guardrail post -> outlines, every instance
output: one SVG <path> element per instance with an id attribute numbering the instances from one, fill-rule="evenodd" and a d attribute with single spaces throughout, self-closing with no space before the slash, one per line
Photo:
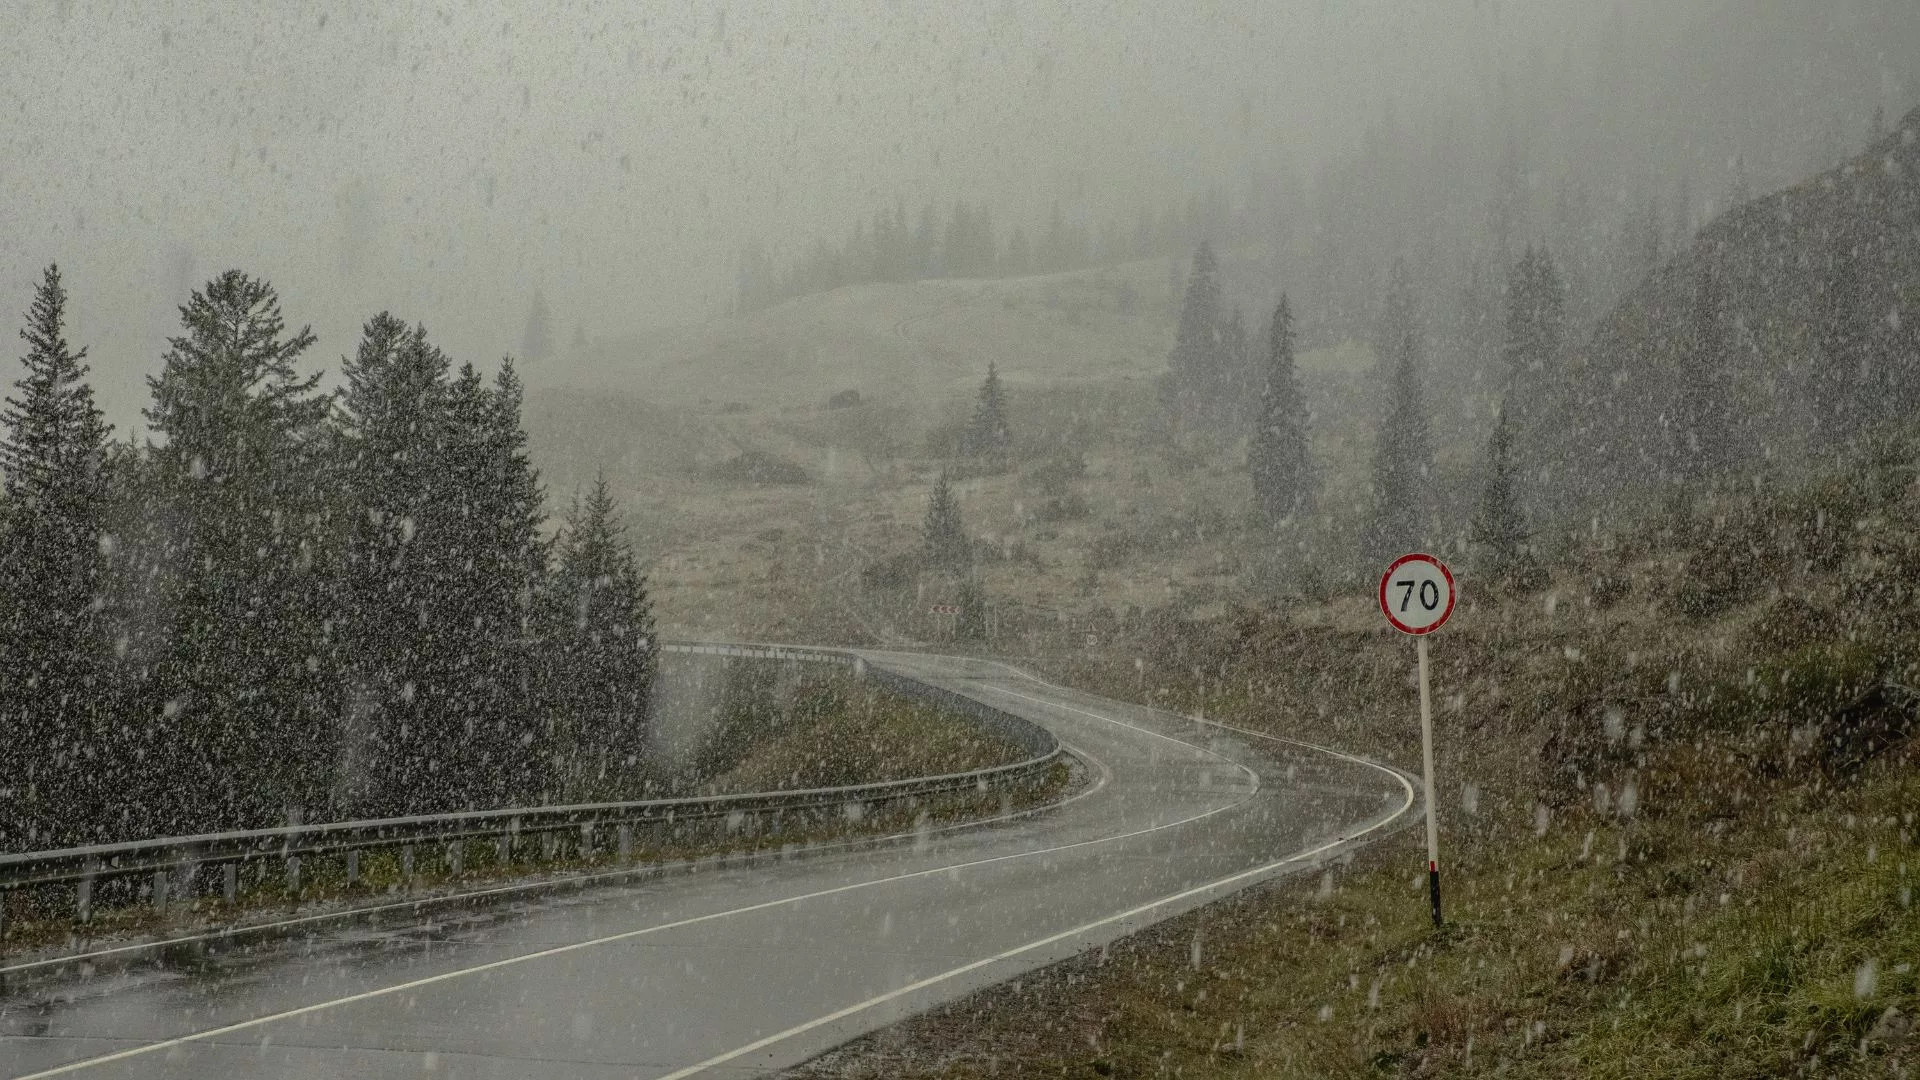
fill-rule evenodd
<path id="1" fill-rule="evenodd" d="M 230 861 L 222 864 L 223 886 L 222 890 L 224 901 L 230 905 L 237 901 L 238 871 L 238 863 Z"/>
<path id="2" fill-rule="evenodd" d="M 90 922 L 92 910 L 92 899 L 93 885 L 100 865 L 98 857 L 91 857 L 86 862 L 84 875 L 76 885 L 76 913 L 77 921 L 84 925 Z"/>
<path id="3" fill-rule="evenodd" d="M 357 886 L 359 882 L 360 874 L 359 860 L 360 852 L 358 848 L 349 850 L 346 854 L 346 885 L 350 888 Z"/>
<path id="4" fill-rule="evenodd" d="M 450 876 L 457 877 L 462 873 L 463 867 L 464 843 L 458 840 L 448 842 L 446 856 Z"/>
<path id="5" fill-rule="evenodd" d="M 404 844 L 401 853 L 401 886 L 402 890 L 409 893 L 413 890 L 414 866 L 414 844 Z"/>
<path id="6" fill-rule="evenodd" d="M 633 860 L 633 834 L 632 825 L 627 822 L 621 822 L 617 830 L 618 858 L 622 865 L 630 864 Z"/>
<path id="7" fill-rule="evenodd" d="M 557 836 L 553 830 L 549 829 L 541 832 L 541 855 L 543 861 L 550 862 L 554 859 L 557 846 Z"/>
<path id="8" fill-rule="evenodd" d="M 286 873 L 287 887 L 290 898 L 297 899 L 301 886 L 301 860 L 298 855 L 287 856 L 286 863 Z"/>
<path id="9" fill-rule="evenodd" d="M 593 854 L 594 834 L 595 829 L 593 823 L 589 822 L 580 825 L 580 840 L 578 856 L 584 861 L 590 860 Z"/>
<path id="10" fill-rule="evenodd" d="M 154 870 L 152 877 L 151 892 L 151 905 L 156 914 L 164 915 L 167 909 L 168 893 L 168 873 L 165 867 Z"/>
<path id="11" fill-rule="evenodd" d="M 173 884 L 170 890 L 173 895 L 180 897 L 191 904 L 194 895 L 198 868 L 198 851 L 189 851 L 183 861 L 176 867 L 173 876 Z"/>
<path id="12" fill-rule="evenodd" d="M 498 860 L 503 866 L 511 863 L 515 844 L 521 827 L 521 818 L 517 815 L 509 818 L 507 832 L 498 839 Z"/>

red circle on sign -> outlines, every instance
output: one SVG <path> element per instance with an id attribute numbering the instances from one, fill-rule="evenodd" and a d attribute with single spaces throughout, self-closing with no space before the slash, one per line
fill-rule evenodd
<path id="1" fill-rule="evenodd" d="M 1413 635 L 1429 634 L 1440 628 L 1450 617 L 1457 598 L 1455 582 L 1450 570 L 1439 559 L 1424 553 L 1411 553 L 1396 559 L 1381 577 L 1378 593 L 1379 606 L 1391 625 L 1402 632 Z M 1408 593 L 1401 598 L 1400 609 L 1411 609 L 1415 592 L 1424 592 L 1420 585 L 1427 582 L 1444 583 L 1444 603 L 1437 603 L 1428 611 L 1437 610 L 1439 614 L 1429 622 L 1408 621 L 1400 617 L 1405 611 L 1397 611 L 1389 596 L 1389 588 L 1398 573 L 1410 564 L 1420 564 L 1412 575 L 1401 575 L 1408 579 L 1400 584 Z M 1424 602 L 1424 594 L 1419 599 Z"/>

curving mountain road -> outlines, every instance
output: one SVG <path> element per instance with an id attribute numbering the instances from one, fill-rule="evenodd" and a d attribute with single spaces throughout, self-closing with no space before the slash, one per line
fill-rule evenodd
<path id="1" fill-rule="evenodd" d="M 1321 749 L 1238 733 L 1043 683 L 992 661 L 867 651 L 867 660 L 1046 724 L 1089 765 L 1095 780 L 1066 804 L 994 825 L 923 834 L 908 842 L 811 858 L 609 885 L 398 930 L 361 926 L 180 962 L 36 987 L 0 1001 L 0 1077 L 155 1077 L 660 1078 L 753 1075 L 786 1066 L 928 1006 L 1117 937 L 1254 881 L 1311 866 L 1408 818 L 1414 789 L 1399 773 Z"/>

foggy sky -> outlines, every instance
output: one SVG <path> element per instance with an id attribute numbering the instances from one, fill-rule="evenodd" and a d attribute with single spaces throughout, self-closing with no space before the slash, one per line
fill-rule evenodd
<path id="1" fill-rule="evenodd" d="M 1052 200 L 1130 221 L 1139 204 L 1278 175 L 1309 176 L 1316 163 L 1350 145 L 1384 106 L 1485 93 L 1506 66 L 1547 63 L 1592 41 L 1605 21 L 1667 6 L 1664 1 L 1498 0 L 1011 0 L 999 3 L 777 0 L 760 3 L 648 2 L 237 3 L 214 0 L 104 4 L 12 2 L 0 6 L 0 40 L 17 43 L 0 69 L 0 318 L 16 327 L 40 267 L 59 260 L 73 298 L 72 340 L 91 346 L 97 390 L 116 424 L 132 423 L 189 288 L 234 265 L 277 284 L 290 320 L 320 334 L 313 363 L 335 369 L 366 318 L 382 309 L 419 322 L 456 358 L 489 366 L 517 347 L 532 291 L 544 289 L 563 345 L 579 326 L 596 338 L 716 313 L 731 293 L 737 251 L 750 240 L 791 251 L 894 202 L 984 200 L 1002 228 L 1039 224 Z"/>

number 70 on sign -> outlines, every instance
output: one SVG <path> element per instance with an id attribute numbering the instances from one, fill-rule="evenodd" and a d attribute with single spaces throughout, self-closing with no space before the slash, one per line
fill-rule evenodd
<path id="1" fill-rule="evenodd" d="M 1431 555 L 1417 553 L 1404 556 L 1392 563 L 1381 579 L 1379 599 L 1381 610 L 1393 627 L 1408 634 L 1425 635 L 1438 629 L 1451 616 L 1455 599 L 1454 579 L 1446 566 Z"/>

